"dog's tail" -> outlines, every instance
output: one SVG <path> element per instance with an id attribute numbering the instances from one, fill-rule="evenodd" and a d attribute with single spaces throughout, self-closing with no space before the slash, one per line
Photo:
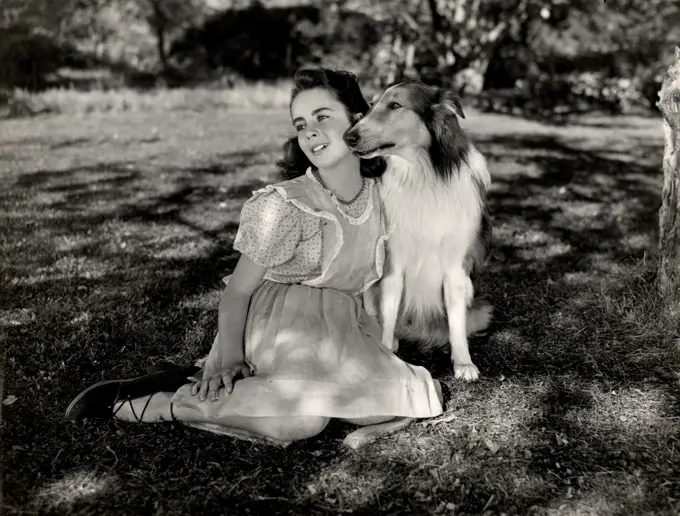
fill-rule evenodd
<path id="1" fill-rule="evenodd" d="M 396 335 L 399 340 L 405 340 L 415 342 L 419 349 L 426 352 L 445 347 L 449 344 L 449 335 L 448 322 L 446 317 L 442 316 L 425 323 L 408 324 L 400 325 L 396 330 Z M 493 312 L 493 306 L 484 300 L 475 299 L 467 310 L 466 325 L 466 332 L 468 336 L 482 332 L 488 328 L 492 320 Z"/>

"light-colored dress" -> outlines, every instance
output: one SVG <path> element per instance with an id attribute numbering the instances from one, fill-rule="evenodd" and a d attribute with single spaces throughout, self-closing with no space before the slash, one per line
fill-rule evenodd
<path id="1" fill-rule="evenodd" d="M 368 180 L 363 205 L 355 215 L 343 207 L 309 170 L 303 176 L 258 190 L 244 205 L 234 248 L 268 270 L 262 282 L 252 296 L 244 334 L 245 357 L 256 375 L 236 382 L 230 395 L 222 394 L 218 401 L 201 401 L 190 393 L 191 385 L 185 385 L 174 394 L 172 402 L 182 408 L 183 420 L 209 423 L 206 428 L 214 431 L 222 419 L 232 416 L 321 416 L 344 419 L 377 416 L 434 417 L 443 412 L 431 374 L 424 368 L 406 363 L 382 345 L 380 324 L 364 310 L 361 294 L 381 277 L 387 236 L 374 180 Z M 206 377 L 221 369 L 218 337 L 203 365 Z"/>

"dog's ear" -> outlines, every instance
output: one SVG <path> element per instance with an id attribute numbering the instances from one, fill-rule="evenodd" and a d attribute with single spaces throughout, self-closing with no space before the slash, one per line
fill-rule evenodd
<path id="1" fill-rule="evenodd" d="M 430 147 L 430 156 L 435 170 L 442 176 L 447 176 L 459 168 L 467 156 L 469 142 L 465 134 L 459 126 L 457 117 L 465 118 L 458 97 L 452 92 L 439 89 L 431 106 L 430 117 L 426 123 L 433 141 Z"/>
<path id="2" fill-rule="evenodd" d="M 437 110 L 439 109 L 443 109 L 447 110 L 461 118 L 465 118 L 460 99 L 454 92 L 447 90 L 441 90 L 438 95 L 438 101 L 433 105 L 433 109 Z"/>

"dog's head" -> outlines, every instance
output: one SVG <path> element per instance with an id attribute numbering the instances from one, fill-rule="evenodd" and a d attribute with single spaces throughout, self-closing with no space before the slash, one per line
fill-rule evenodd
<path id="1" fill-rule="evenodd" d="M 366 115 L 344 133 L 344 141 L 361 158 L 395 155 L 408 159 L 414 156 L 420 150 L 427 150 L 434 169 L 440 175 L 447 176 L 453 173 L 465 159 L 469 143 L 458 122 L 458 117 L 465 118 L 459 99 L 453 92 L 428 86 L 418 81 L 410 80 L 389 86 L 374 97 L 372 106 Z"/>

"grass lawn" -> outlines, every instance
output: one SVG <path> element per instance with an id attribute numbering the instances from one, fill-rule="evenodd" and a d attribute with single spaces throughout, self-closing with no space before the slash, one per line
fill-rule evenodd
<path id="1" fill-rule="evenodd" d="M 376 441 L 357 453 L 343 448 L 340 441 L 354 427 L 333 422 L 321 436 L 283 448 L 220 437 L 176 424 L 136 424 L 113 421 L 66 422 L 62 415 L 72 396 L 94 381 L 137 375 L 159 359 L 190 363 L 207 353 L 216 329 L 220 278 L 231 271 L 238 256 L 231 249 L 241 206 L 252 190 L 277 179 L 273 165 L 289 129 L 286 111 L 240 113 L 215 110 L 202 113 L 94 113 L 81 117 L 59 115 L 3 121 L 0 130 L 0 283 L 0 329 L 4 344 L 2 425 L 4 514 L 310 514 L 527 514 L 668 515 L 680 512 L 679 334 L 676 322 L 663 320 L 653 285 L 661 173 L 662 134 L 659 118 L 583 118 L 566 127 L 553 127 L 514 118 L 469 113 L 465 123 L 489 161 L 494 182 L 490 200 L 495 226 L 495 248 L 481 290 L 497 306 L 497 324 L 490 336 L 471 341 L 471 352 L 483 376 L 472 385 L 454 381 L 446 353 L 423 357 L 403 346 L 407 359 L 430 368 L 453 392 L 445 415 Z"/>

